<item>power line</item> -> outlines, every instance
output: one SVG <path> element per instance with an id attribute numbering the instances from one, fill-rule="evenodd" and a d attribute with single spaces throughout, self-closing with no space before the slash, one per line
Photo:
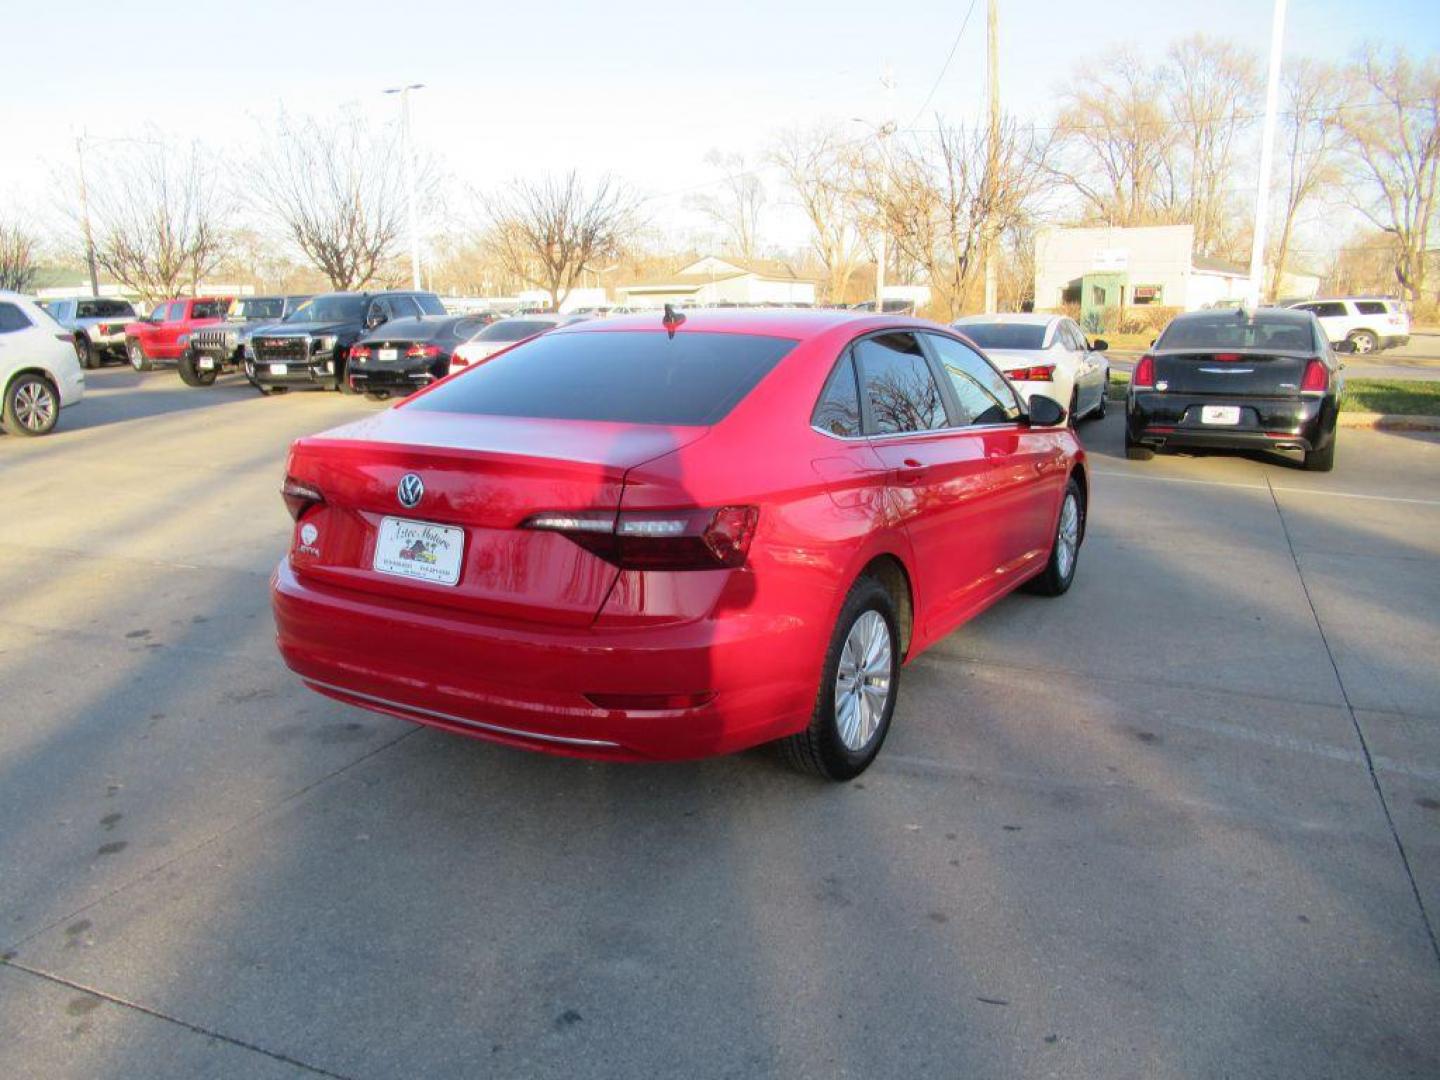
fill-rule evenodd
<path id="1" fill-rule="evenodd" d="M 940 71 L 933 83 L 924 101 L 910 122 L 910 126 L 914 124 L 926 110 L 937 91 L 953 59 L 975 6 L 976 0 L 972 0 L 968 8 Z"/>

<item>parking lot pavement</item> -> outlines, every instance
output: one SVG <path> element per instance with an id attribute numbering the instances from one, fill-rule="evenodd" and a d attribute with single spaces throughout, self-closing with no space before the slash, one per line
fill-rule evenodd
<path id="1" fill-rule="evenodd" d="M 48 440 L 0 439 L 0 597 L 0 821 L 0 1076 L 693 1076 L 1417 1076 L 1440 1072 L 1440 960 L 1433 934 L 1440 898 L 1440 439 L 1346 430 L 1334 474 L 1308 474 L 1272 459 L 1200 455 L 1125 461 L 1117 417 L 1080 429 L 1091 454 L 1093 505 L 1076 585 L 1064 599 L 1008 598 L 908 668 L 894 729 L 877 765 L 855 784 L 826 786 L 788 774 L 764 751 L 708 762 L 654 767 L 582 763 L 499 749 L 351 709 L 300 690 L 273 653 L 265 583 L 290 524 L 276 492 L 289 439 L 380 407 L 329 393 L 262 399 L 240 384 L 188 391 L 171 372 L 92 372 L 92 394 Z"/>

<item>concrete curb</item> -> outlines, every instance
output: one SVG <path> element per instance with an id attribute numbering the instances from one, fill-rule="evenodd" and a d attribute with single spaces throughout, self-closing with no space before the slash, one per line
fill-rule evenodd
<path id="1" fill-rule="evenodd" d="M 1432 416 L 1354 412 L 1341 411 L 1338 415 L 1338 423 L 1340 427 L 1392 431 L 1440 431 L 1440 416 Z"/>

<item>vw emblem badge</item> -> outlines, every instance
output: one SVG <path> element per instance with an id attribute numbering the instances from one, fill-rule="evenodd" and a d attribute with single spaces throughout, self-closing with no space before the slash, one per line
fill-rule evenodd
<path id="1" fill-rule="evenodd" d="M 397 489 L 397 498 L 401 505 L 409 510 L 418 505 L 424 494 L 424 485 L 420 477 L 413 473 L 407 473 L 399 482 Z"/>

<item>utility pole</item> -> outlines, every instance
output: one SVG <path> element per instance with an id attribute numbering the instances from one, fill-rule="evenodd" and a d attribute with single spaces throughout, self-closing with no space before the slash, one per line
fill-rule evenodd
<path id="1" fill-rule="evenodd" d="M 412 269 L 412 287 L 418 291 L 421 287 L 419 230 L 415 185 L 415 170 L 411 152 L 411 141 L 409 95 L 412 90 L 424 89 L 425 83 L 385 89 L 384 94 L 400 94 L 401 116 L 402 166 L 405 171 L 407 187 L 407 207 Z"/>
<path id="2" fill-rule="evenodd" d="M 987 0 L 987 66 L 988 78 L 989 124 L 985 186 L 988 193 L 986 231 L 990 228 L 989 213 L 995 202 L 993 187 L 997 181 L 999 160 L 1000 120 L 998 36 L 998 0 Z M 994 314 L 998 308 L 998 286 L 995 248 L 998 237 L 987 235 L 983 237 L 984 271 L 984 309 L 987 314 Z"/>
<path id="3" fill-rule="evenodd" d="M 1262 129 L 1261 152 L 1257 185 L 1247 304 L 1252 311 L 1260 305 L 1263 287 L 1268 210 L 1279 87 L 1282 59 L 1286 0 L 1274 0 L 1271 42 L 1265 113 Z"/>
<path id="4" fill-rule="evenodd" d="M 84 137 L 83 133 L 76 137 L 76 146 L 79 169 L 79 190 L 82 215 L 82 220 L 92 297 L 99 297 L 97 266 L 90 219 L 88 208 L 88 197 L 84 161 Z"/>
<path id="5" fill-rule="evenodd" d="M 875 315 L 882 315 L 884 311 L 884 294 L 887 256 L 889 164 L 884 140 L 895 131 L 892 117 L 894 80 L 888 64 L 882 72 L 881 83 L 884 90 L 884 115 L 877 130 L 877 140 L 881 162 L 880 199 L 880 223 L 877 241 L 875 300 Z"/>

